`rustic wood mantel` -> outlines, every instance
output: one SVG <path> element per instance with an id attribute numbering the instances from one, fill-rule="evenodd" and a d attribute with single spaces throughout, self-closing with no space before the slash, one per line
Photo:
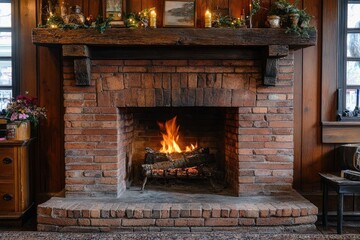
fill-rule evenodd
<path id="1" fill-rule="evenodd" d="M 78 85 L 88 85 L 90 80 L 90 58 L 103 58 L 110 55 L 109 52 L 114 56 L 119 56 L 116 49 L 121 49 L 122 55 L 127 50 L 135 47 L 145 49 L 144 54 L 152 55 L 156 55 L 160 48 L 168 48 L 174 51 L 178 51 L 178 55 L 184 57 L 184 53 L 180 52 L 186 49 L 191 49 L 192 56 L 195 49 L 201 49 L 202 56 L 207 56 L 214 58 L 217 53 L 219 57 L 236 58 L 236 54 L 232 53 L 234 49 L 243 51 L 249 49 L 260 51 L 266 61 L 264 71 L 264 85 L 275 85 L 277 73 L 276 66 L 277 59 L 288 55 L 290 49 L 300 49 L 316 45 L 316 31 L 312 31 L 308 39 L 299 37 L 294 34 L 287 34 L 285 29 L 256 28 L 248 29 L 212 28 L 211 29 L 199 28 L 169 28 L 147 29 L 108 29 L 102 34 L 92 29 L 65 30 L 61 29 L 37 28 L 32 31 L 32 42 L 37 45 L 50 47 L 56 45 L 62 45 L 63 49 L 63 56 L 74 58 L 75 73 Z M 91 54 L 94 49 L 96 49 L 97 54 Z M 208 55 L 203 52 L 212 52 Z"/>

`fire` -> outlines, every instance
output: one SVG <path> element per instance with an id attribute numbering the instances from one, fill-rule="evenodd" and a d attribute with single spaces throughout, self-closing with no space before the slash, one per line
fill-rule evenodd
<path id="1" fill-rule="evenodd" d="M 169 120 L 164 123 L 158 122 L 163 139 L 161 142 L 162 147 L 159 152 L 165 153 L 169 153 L 167 154 L 174 153 L 189 152 L 193 150 L 197 147 L 197 144 L 193 145 L 192 143 L 190 146 L 186 146 L 186 147 L 185 151 L 181 150 L 181 149 L 178 143 L 179 139 L 179 130 L 180 126 L 176 124 L 176 117 L 177 119 L 176 115 L 175 117 Z"/>

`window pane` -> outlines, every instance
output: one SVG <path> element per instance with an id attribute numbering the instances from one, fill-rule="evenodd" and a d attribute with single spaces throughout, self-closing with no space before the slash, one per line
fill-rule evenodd
<path id="1" fill-rule="evenodd" d="M 9 3 L 0 3 L 0 27 L 11 27 L 11 4 Z"/>
<path id="2" fill-rule="evenodd" d="M 12 70 L 11 61 L 0 61 L 0 86 L 11 86 L 12 84 Z"/>
<path id="3" fill-rule="evenodd" d="M 360 61 L 348 61 L 347 64 L 347 85 L 360 85 Z"/>
<path id="4" fill-rule="evenodd" d="M 360 4 L 348 4 L 348 28 L 360 28 Z"/>
<path id="5" fill-rule="evenodd" d="M 357 104 L 357 97 L 360 97 L 358 96 L 357 95 L 357 89 L 347 89 L 346 94 L 346 109 L 352 111 L 354 110 Z"/>
<path id="6" fill-rule="evenodd" d="M 12 90 L 0 90 L 0 110 L 5 109 L 6 109 L 7 105 L 9 101 L 12 97 Z"/>
<path id="7" fill-rule="evenodd" d="M 0 32 L 0 57 L 11 57 L 11 33 L 9 32 Z"/>
<path id="8" fill-rule="evenodd" d="M 348 34 L 347 41 L 347 56 L 350 57 L 355 57 L 360 58 L 360 33 L 350 33 L 352 34 Z"/>

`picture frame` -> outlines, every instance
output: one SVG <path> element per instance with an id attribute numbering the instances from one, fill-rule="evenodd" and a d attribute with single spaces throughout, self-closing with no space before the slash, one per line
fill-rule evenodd
<path id="1" fill-rule="evenodd" d="M 164 27 L 190 27 L 188 28 L 196 27 L 196 0 L 165 0 L 164 3 L 163 26 Z"/>
<path id="2" fill-rule="evenodd" d="M 111 26 L 113 27 L 120 26 L 118 27 L 123 27 L 124 25 L 124 18 L 126 6 L 126 0 L 103 0 L 103 14 L 104 18 L 107 18 L 112 17 L 113 19 L 110 23 Z"/>

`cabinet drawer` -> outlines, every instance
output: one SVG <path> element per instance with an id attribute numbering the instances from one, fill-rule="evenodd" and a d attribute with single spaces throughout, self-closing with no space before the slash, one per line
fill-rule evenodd
<path id="1" fill-rule="evenodd" d="M 13 183 L 0 183 L 0 212 L 14 212 L 15 210 L 15 187 Z"/>
<path id="2" fill-rule="evenodd" d="M 11 178 L 14 174 L 14 160 L 15 162 L 14 156 L 15 156 L 14 152 L 14 148 L 0 148 L 0 179 L 3 178 Z"/>

